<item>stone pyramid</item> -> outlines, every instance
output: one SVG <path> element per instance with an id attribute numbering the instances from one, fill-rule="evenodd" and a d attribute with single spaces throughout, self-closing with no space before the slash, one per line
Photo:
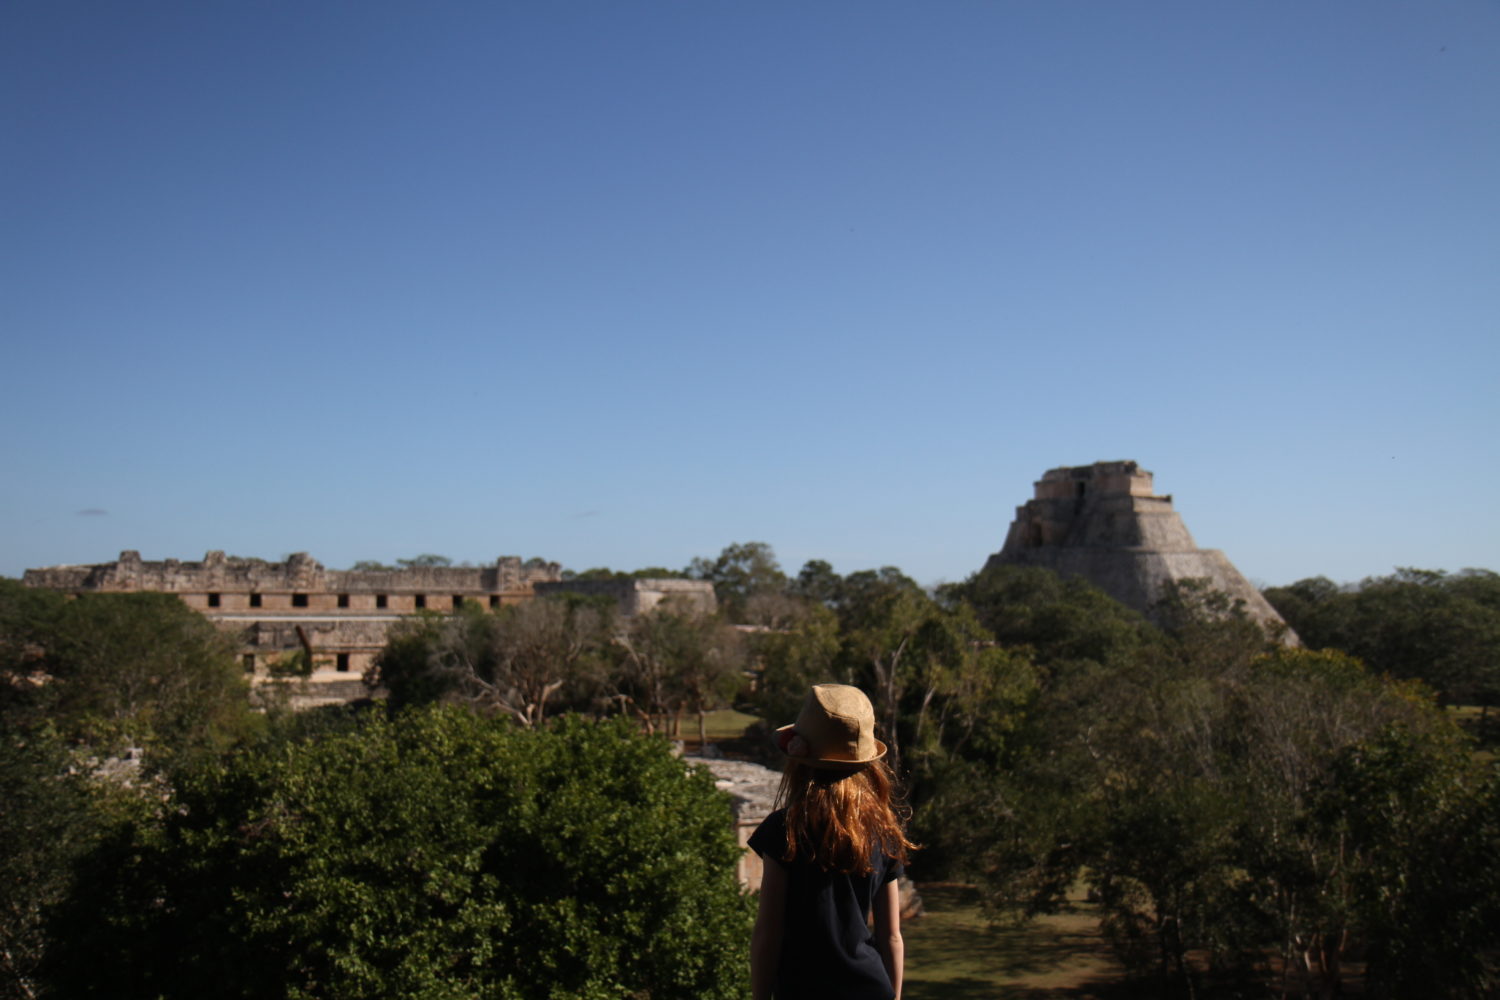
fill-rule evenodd
<path id="1" fill-rule="evenodd" d="M 1210 586 L 1244 602 L 1246 613 L 1264 624 L 1286 628 L 1285 622 L 1221 551 L 1199 549 L 1173 505 L 1171 496 L 1154 495 L 1153 475 L 1130 460 L 1048 470 L 1035 485 L 1035 497 L 1018 508 L 1001 551 L 991 556 L 987 565 L 1020 565 L 1045 567 L 1063 576 L 1080 576 L 1126 605 L 1152 617 L 1170 582 L 1205 578 Z M 1295 636 L 1287 629 L 1287 641 L 1295 643 Z"/>

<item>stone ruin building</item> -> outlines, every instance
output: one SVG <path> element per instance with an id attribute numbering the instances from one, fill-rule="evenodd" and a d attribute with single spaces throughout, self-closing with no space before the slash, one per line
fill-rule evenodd
<path id="1" fill-rule="evenodd" d="M 1048 470 L 1035 485 L 1035 497 L 1018 508 L 1001 551 L 991 556 L 986 565 L 1042 566 L 1064 576 L 1080 576 L 1122 603 L 1152 618 L 1170 583 L 1197 579 L 1243 603 L 1247 615 L 1265 625 L 1283 629 L 1286 641 L 1295 644 L 1296 638 L 1275 610 L 1220 550 L 1199 549 L 1173 506 L 1171 497 L 1154 494 L 1153 475 L 1130 460 Z"/>
<path id="2" fill-rule="evenodd" d="M 539 582 L 534 585 L 535 594 L 542 596 L 565 592 L 591 596 L 606 596 L 616 600 L 618 615 L 628 618 L 654 610 L 665 605 L 675 610 L 711 614 L 717 610 L 717 602 L 712 584 L 706 581 L 669 578 L 638 578 L 617 580 L 572 580 L 556 582 Z"/>
<path id="3" fill-rule="evenodd" d="M 148 591 L 169 592 L 225 629 L 240 634 L 243 666 L 259 683 L 270 679 L 269 665 L 301 648 L 309 653 L 315 670 L 294 703 L 303 706 L 353 700 L 369 695 L 363 679 L 395 622 L 421 611 L 450 612 L 472 602 L 491 609 L 531 599 L 539 594 L 571 590 L 614 597 L 623 616 L 638 614 L 667 601 L 712 612 L 715 607 L 712 586 L 707 581 L 649 580 L 565 582 L 558 563 L 525 563 L 517 556 L 500 557 L 493 565 L 477 567 L 416 567 L 388 570 L 328 570 L 306 553 L 295 553 L 282 562 L 226 557 L 222 551 L 209 551 L 200 562 L 144 561 L 136 551 L 126 550 L 116 562 L 26 570 L 23 584 L 73 593 Z"/>

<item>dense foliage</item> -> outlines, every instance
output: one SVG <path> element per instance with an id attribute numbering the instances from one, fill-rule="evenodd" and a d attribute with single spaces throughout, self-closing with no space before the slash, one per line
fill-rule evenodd
<path id="1" fill-rule="evenodd" d="M 11 732 L 46 724 L 77 745 L 106 756 L 128 747 L 142 748 L 156 764 L 166 765 L 170 758 L 224 748 L 253 727 L 244 675 L 236 660 L 234 641 L 171 595 L 156 593 L 93 594 L 77 599 L 0 579 L 0 717 Z"/>
<path id="2" fill-rule="evenodd" d="M 506 715 L 528 728 L 543 722 L 550 709 L 585 706 L 602 681 L 606 669 L 602 657 L 609 638 L 607 614 L 597 607 L 558 600 L 538 600 L 488 611 L 471 602 L 454 614 L 422 613 L 395 625 L 377 661 L 378 678 L 388 692 L 392 708 L 454 700 Z"/>
<path id="3" fill-rule="evenodd" d="M 1159 978 L 1163 994 L 1193 996 L 1215 980 L 1246 978 L 1327 997 L 1339 994 L 1351 964 L 1364 960 L 1369 995 L 1481 996 L 1496 985 L 1500 948 L 1486 929 L 1499 920 L 1495 776 L 1492 768 L 1476 763 L 1470 745 L 1421 685 L 1382 678 L 1345 653 L 1287 649 L 1273 643 L 1218 595 L 1187 585 L 1160 611 L 1168 627 L 1146 642 L 1107 643 L 1103 659 L 1055 659 L 1027 712 L 1022 750 L 956 801 L 947 835 L 971 837 L 960 856 L 990 887 L 997 912 L 1023 913 L 1056 908 L 1069 885 L 1082 878 L 1102 905 L 1107 935 L 1130 967 Z"/>
<path id="4" fill-rule="evenodd" d="M 613 602 L 557 596 L 488 611 L 472 604 L 453 614 L 423 613 L 396 624 L 376 662 L 375 678 L 388 692 L 392 708 L 452 701 L 508 716 L 527 728 L 539 725 L 555 710 L 571 710 L 602 716 L 625 714 L 639 719 L 647 732 L 679 732 L 683 713 L 696 714 L 701 734 L 707 712 L 730 705 L 744 684 L 744 650 L 740 635 L 720 617 L 664 606 L 624 622 L 616 619 Z"/>
<path id="5" fill-rule="evenodd" d="M 1149 621 L 1086 584 L 1036 569 L 996 567 L 930 594 L 893 566 L 841 575 L 817 559 L 789 577 L 764 543 L 742 543 L 683 571 L 714 583 L 723 610 L 713 617 L 666 607 L 624 622 L 586 597 L 411 617 L 395 629 L 377 667 L 391 695 L 385 712 L 251 719 L 228 645 L 205 621 L 165 595 L 100 595 L 74 601 L 0 581 L 0 713 L 4 717 L 0 943 L 0 996 L 509 997 L 740 996 L 748 914 L 731 872 L 737 854 L 725 801 L 646 733 L 677 732 L 682 716 L 733 703 L 777 726 L 793 719 L 808 684 L 837 679 L 866 689 L 909 796 L 917 878 L 965 878 L 983 886 L 997 920 L 1056 910 L 1082 882 L 1097 901 L 1108 939 L 1129 968 L 1170 997 L 1263 991 L 1335 997 L 1357 966 L 1368 996 L 1483 997 L 1500 983 L 1500 777 L 1435 698 L 1488 701 L 1500 661 L 1500 576 L 1403 570 L 1347 588 L 1316 579 L 1267 592 L 1305 643 L 1292 649 L 1200 581 L 1173 587 Z"/>
<path id="6" fill-rule="evenodd" d="M 47 948 L 46 912 L 77 889 L 74 864 L 117 825 L 148 806 L 170 772 L 210 758 L 257 728 L 231 641 L 174 597 L 162 594 L 100 594 L 77 600 L 0 579 L 0 877 L 0 996 L 26 997 L 35 993 L 37 970 Z"/>
<path id="7" fill-rule="evenodd" d="M 622 726 L 564 720 L 548 730 L 530 731 L 456 707 L 416 711 L 392 719 L 369 713 L 344 733 L 244 750 L 186 776 L 160 825 L 134 825 L 89 858 L 92 893 L 78 896 L 58 915 L 50 979 L 61 996 L 354 998 L 735 997 L 742 991 L 737 953 L 748 932 L 748 912 L 733 875 L 737 854 L 727 802 L 704 775 L 692 773 L 662 744 Z"/>
<path id="8" fill-rule="evenodd" d="M 75 599 L 0 583 L 0 794 L 0 997 L 739 997 L 749 912 L 733 873 L 738 854 L 728 802 L 714 786 L 628 722 L 605 724 L 513 712 L 506 693 L 394 714 L 331 711 L 270 718 L 253 716 L 229 642 L 204 619 L 167 595 L 96 595 Z M 422 620 L 422 627 L 478 620 L 477 649 L 505 660 L 487 678 L 524 681 L 572 648 L 547 645 L 561 634 L 553 608 L 539 604 L 531 611 Z"/>
<path id="9" fill-rule="evenodd" d="M 1265 595 L 1310 648 L 1337 648 L 1360 658 L 1376 671 L 1427 682 L 1445 701 L 1493 706 L 1500 697 L 1500 573 L 1471 569 L 1457 573 L 1403 568 L 1388 576 L 1367 578 L 1355 586 L 1342 587 L 1321 576 L 1266 590 Z"/>
<path id="10" fill-rule="evenodd" d="M 1099 902 L 1108 938 L 1131 970 L 1157 980 L 1161 996 L 1195 996 L 1214 987 L 1338 994 L 1352 968 L 1363 964 L 1370 996 L 1482 996 L 1498 984 L 1500 949 L 1491 928 L 1500 923 L 1500 783 L 1420 683 L 1390 680 L 1343 651 L 1288 649 L 1226 597 L 1193 580 L 1170 589 L 1150 622 L 1085 583 L 1033 568 L 993 567 L 931 597 L 892 567 L 839 578 L 826 563 L 809 563 L 782 593 L 808 606 L 801 614 L 779 610 L 786 626 L 758 640 L 763 669 L 755 699 L 772 718 L 789 719 L 805 682 L 832 676 L 868 690 L 912 792 L 914 833 L 927 845 L 914 867 L 919 876 L 969 879 L 984 887 L 996 917 L 1019 918 L 1060 908 L 1080 879 Z M 1428 679 L 1484 667 L 1483 615 L 1450 603 L 1448 614 L 1410 615 L 1381 634 L 1404 637 L 1409 675 Z M 1479 605 L 1489 577 L 1469 572 L 1451 585 Z"/>

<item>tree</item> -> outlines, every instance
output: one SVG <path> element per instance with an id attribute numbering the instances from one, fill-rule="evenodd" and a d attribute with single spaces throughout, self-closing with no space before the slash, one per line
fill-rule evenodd
<path id="1" fill-rule="evenodd" d="M 754 712 L 772 726 L 789 724 L 794 720 L 811 686 L 843 677 L 838 665 L 840 643 L 838 619 L 831 609 L 823 605 L 801 604 L 796 616 L 779 627 L 753 633 L 748 638 L 751 654 L 757 670 L 756 682 L 750 694 L 750 702 Z"/>
<path id="2" fill-rule="evenodd" d="M 732 543 L 724 548 L 716 559 L 694 558 L 685 572 L 688 577 L 712 582 L 721 609 L 729 621 L 743 622 L 747 602 L 753 595 L 784 591 L 787 579 L 778 564 L 771 546 L 763 542 Z"/>
<path id="3" fill-rule="evenodd" d="M 728 803 L 707 774 L 688 768 L 663 742 L 639 736 L 627 725 L 565 720 L 535 731 L 450 706 L 415 710 L 394 720 L 368 712 L 354 729 L 309 742 L 264 745 L 188 775 L 156 829 L 144 826 L 93 853 L 89 887 L 58 914 L 50 983 L 58 995 L 139 998 L 516 998 L 590 997 L 731 998 L 745 990 L 739 955 L 749 932 L 749 911 L 735 881 L 736 846 Z"/>
<path id="4" fill-rule="evenodd" d="M 1009 755 L 1021 713 L 1035 695 L 1040 676 L 1027 651 L 1008 650 L 996 644 L 968 606 L 940 610 L 929 619 L 914 651 L 917 662 L 915 697 L 905 707 L 903 726 L 909 732 L 908 745 L 915 756 L 912 770 L 933 769 L 935 761 L 952 758 L 999 764 Z"/>
<path id="5" fill-rule="evenodd" d="M 809 560 L 802 568 L 788 589 L 792 594 L 803 599 L 820 603 L 830 608 L 835 607 L 841 602 L 843 594 L 843 579 L 836 573 L 828 562 L 823 560 Z"/>
<path id="6" fill-rule="evenodd" d="M 157 593 L 103 593 L 76 598 L 27 588 L 14 581 L 0 580 L 0 716 L 7 726 L 25 729 L 46 722 L 66 738 L 106 756 L 126 747 L 144 748 L 152 766 L 166 766 L 180 757 L 221 749 L 248 733 L 255 725 L 248 703 L 248 685 L 237 662 L 235 640 L 172 595 Z"/>
<path id="7" fill-rule="evenodd" d="M 1490 857 L 1471 840 L 1445 848 L 1447 858 L 1468 858 L 1462 871 L 1447 871 L 1417 843 L 1482 808 L 1471 779 L 1447 779 L 1445 794 L 1402 792 L 1404 779 L 1360 786 L 1341 776 L 1339 761 L 1395 726 L 1430 749 L 1404 774 L 1455 775 L 1465 772 L 1454 729 L 1417 685 L 1380 678 L 1343 653 L 1282 649 L 1250 656 L 1260 639 L 1201 620 L 1178 623 L 1166 646 L 1147 646 L 1137 659 L 1052 671 L 1013 737 L 1001 768 L 970 774 L 978 788 L 965 796 L 944 783 L 939 794 L 954 820 L 955 859 L 986 875 L 995 907 L 1024 915 L 1056 908 L 1069 885 L 1082 876 L 1102 903 L 1106 936 L 1131 968 L 1160 977 L 1163 995 L 1195 996 L 1203 987 L 1203 968 L 1188 955 L 1205 955 L 1212 969 L 1251 968 L 1273 951 L 1290 977 L 1326 996 L 1339 991 L 1353 941 L 1377 949 L 1399 937 L 1381 914 L 1408 884 L 1434 888 L 1425 897 L 1456 911 L 1453 934 L 1466 942 L 1488 912 L 1458 887 L 1492 884 Z M 1377 851 L 1360 847 L 1361 839 L 1377 845 L 1392 838 L 1401 848 Z M 1413 902 L 1413 909 L 1436 921 L 1435 904 Z M 1400 931 L 1416 939 L 1419 921 L 1411 919 Z M 1366 816 L 1356 837 L 1353 816 Z"/>
<path id="8" fill-rule="evenodd" d="M 628 574 L 605 567 L 594 567 L 578 572 L 568 571 L 564 572 L 564 579 L 582 581 L 614 581 L 628 578 Z"/>
<path id="9" fill-rule="evenodd" d="M 963 583 L 943 588 L 938 597 L 948 603 L 964 602 L 973 608 L 981 624 L 1005 647 L 1029 647 L 1040 665 L 1086 661 L 1098 664 L 1116 664 L 1128 661 L 1145 648 L 1160 642 L 1160 633 L 1141 616 L 1077 576 L 1065 578 L 1046 568 L 996 565 L 987 567 Z"/>
<path id="10" fill-rule="evenodd" d="M 449 616 L 430 611 L 424 611 L 396 622 L 387 633 L 385 645 L 376 656 L 364 679 L 367 687 L 386 689 L 389 707 L 395 711 L 410 706 L 431 704 L 452 696 L 458 680 L 452 672 L 434 668 L 434 660 L 440 660 L 442 646 L 455 637 L 445 627 Z M 468 623 L 471 613 L 467 602 L 456 616 Z"/>
<path id="11" fill-rule="evenodd" d="M 1333 994 L 1340 989 L 1350 938 L 1362 933 L 1362 923 L 1350 900 L 1351 854 L 1345 837 L 1316 818 L 1318 798 L 1329 785 L 1338 756 L 1394 724 L 1415 731 L 1452 732 L 1417 685 L 1392 683 L 1368 672 L 1360 662 L 1340 652 L 1281 649 L 1256 659 L 1244 680 L 1228 691 L 1222 727 L 1237 737 L 1225 742 L 1229 781 L 1243 806 L 1235 852 L 1251 881 L 1246 903 L 1265 930 L 1265 943 L 1278 950 L 1284 977 L 1298 977 L 1311 988 Z"/>
<path id="12" fill-rule="evenodd" d="M 680 570 L 673 570 L 661 567 L 648 567 L 631 571 L 619 571 L 604 567 L 595 567 L 579 572 L 564 570 L 562 575 L 565 580 L 590 581 L 627 581 L 641 579 L 667 579 L 682 578 L 686 575 Z"/>
<path id="13" fill-rule="evenodd" d="M 1310 648 L 1336 648 L 1357 656 L 1375 670 L 1399 677 L 1420 679 L 1432 686 L 1445 702 L 1476 701 L 1488 708 L 1500 693 L 1500 576 L 1485 570 L 1466 570 L 1453 576 L 1440 571 L 1400 568 L 1391 576 L 1367 578 L 1355 586 L 1339 587 L 1322 577 L 1300 581 L 1287 587 L 1267 589 L 1265 595 Z"/>
<path id="14" fill-rule="evenodd" d="M 630 579 L 678 579 L 685 578 L 684 571 L 670 569 L 658 566 L 651 566 L 630 571 L 627 575 Z"/>
<path id="15" fill-rule="evenodd" d="M 1154 609 L 1170 642 L 1161 647 L 1162 652 L 1174 656 L 1185 664 L 1200 664 L 1224 676 L 1244 673 L 1253 657 L 1279 650 L 1283 631 L 1279 626 L 1264 626 L 1249 617 L 1244 602 L 1214 588 L 1207 578 L 1188 578 L 1168 582 Z"/>
<path id="16" fill-rule="evenodd" d="M 398 559 L 397 564 L 401 569 L 424 568 L 443 568 L 452 566 L 453 562 L 450 558 L 442 555 L 430 553 L 423 553 L 414 557 Z"/>
<path id="17" fill-rule="evenodd" d="M 621 653 L 618 684 L 622 699 L 631 704 L 649 732 L 667 728 L 670 717 L 672 732 L 681 729 L 677 719 L 685 709 L 697 713 L 701 740 L 706 740 L 705 719 L 707 711 L 726 705 L 744 683 L 744 646 L 740 636 L 718 617 L 661 607 L 634 617 L 613 638 Z"/>
<path id="18" fill-rule="evenodd" d="M 1418 728 L 1392 723 L 1338 753 L 1312 802 L 1313 823 L 1329 845 L 1339 847 L 1340 892 L 1365 954 L 1367 991 L 1378 997 L 1489 997 L 1500 984 L 1500 944 L 1494 929 L 1500 925 L 1500 781 L 1493 766 L 1487 774 L 1474 768 L 1467 747 L 1451 728 Z"/>
<path id="19" fill-rule="evenodd" d="M 540 599 L 489 611 L 470 605 L 451 615 L 424 614 L 397 624 L 376 661 L 374 683 L 386 685 L 394 707 L 444 700 L 464 701 L 485 711 L 505 714 L 523 726 L 533 727 L 545 720 L 549 705 L 585 698 L 602 668 L 599 658 L 607 640 L 608 616 L 592 605 L 560 599 Z"/>
<path id="20" fill-rule="evenodd" d="M 901 704 L 910 686 L 917 682 L 922 660 L 915 649 L 922 637 L 933 633 L 929 626 L 940 611 L 936 604 L 911 580 L 892 566 L 876 571 L 859 571 L 844 578 L 844 596 L 839 609 L 843 656 L 849 675 L 868 690 L 888 748 L 889 762 L 898 773 L 902 773 Z"/>
<path id="21" fill-rule="evenodd" d="M 75 890 L 73 867 L 109 829 L 109 814 L 104 801 L 109 793 L 95 773 L 100 763 L 74 751 L 50 726 L 36 726 L 25 730 L 6 728 L 0 736 L 0 844 L 6 845 L 0 852 L 0 996 L 8 1000 L 28 1000 L 42 995 L 41 968 L 48 946 L 44 915 Z"/>
<path id="22" fill-rule="evenodd" d="M 257 729 L 231 639 L 174 597 L 163 594 L 92 594 L 78 599 L 0 579 L 0 844 L 0 997 L 35 997 L 43 993 L 39 970 L 51 942 L 43 916 L 79 887 L 73 866 L 129 814 L 158 809 L 166 777 L 211 756 Z"/>
<path id="23" fill-rule="evenodd" d="M 688 616 L 689 628 L 687 639 L 681 647 L 677 674 L 685 708 L 697 716 L 700 745 L 707 743 L 706 714 L 731 704 L 735 696 L 745 686 L 746 647 L 742 635 L 716 618 L 702 615 Z"/>

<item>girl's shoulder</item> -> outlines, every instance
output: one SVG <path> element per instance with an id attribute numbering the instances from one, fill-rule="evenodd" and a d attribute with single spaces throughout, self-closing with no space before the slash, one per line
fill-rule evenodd
<path id="1" fill-rule="evenodd" d="M 762 858 L 770 858 L 779 861 L 785 856 L 787 844 L 787 830 L 785 809 L 777 809 L 768 815 L 751 835 L 747 844 Z"/>

